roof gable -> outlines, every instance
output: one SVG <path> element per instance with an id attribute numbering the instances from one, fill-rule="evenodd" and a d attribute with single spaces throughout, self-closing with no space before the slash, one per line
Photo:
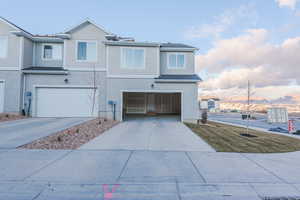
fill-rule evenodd
<path id="1" fill-rule="evenodd" d="M 4 22 L 6 24 L 17 31 L 25 32 L 27 34 L 32 35 L 32 34 L 16 25 L 8 20 L 0 16 L 0 21 Z"/>
<path id="2" fill-rule="evenodd" d="M 76 32 L 76 31 L 81 29 L 86 26 L 90 24 L 94 25 L 95 27 L 102 31 L 106 34 L 109 35 L 113 35 L 113 34 L 107 31 L 101 26 L 98 25 L 89 19 L 87 19 L 83 21 L 75 26 L 72 27 L 66 30 L 65 31 L 64 33 L 68 34 Z"/>

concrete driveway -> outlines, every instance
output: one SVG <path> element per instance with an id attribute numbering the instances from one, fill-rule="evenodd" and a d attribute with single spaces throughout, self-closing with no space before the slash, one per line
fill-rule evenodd
<path id="1" fill-rule="evenodd" d="M 86 121 L 91 119 L 89 118 L 31 118 L 27 119 L 5 122 L 0 123 L 0 149 L 16 148 L 17 147 L 28 143 L 39 138 L 44 137 L 57 132 Z"/>
<path id="2" fill-rule="evenodd" d="M 82 146 L 81 149 L 89 150 L 93 149 L 106 150 L 143 150 L 166 151 L 193 151 L 214 152 L 216 151 L 199 137 L 196 135 L 176 117 L 170 116 L 164 117 L 156 117 L 134 118 L 127 121 L 123 122 L 107 131 L 102 135 Z"/>

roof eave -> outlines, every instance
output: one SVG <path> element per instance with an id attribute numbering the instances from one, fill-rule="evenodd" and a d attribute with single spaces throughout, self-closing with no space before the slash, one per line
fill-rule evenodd
<path id="1" fill-rule="evenodd" d="M 60 70 L 56 71 L 52 70 L 22 70 L 22 73 L 27 74 L 51 74 L 58 75 L 62 74 L 60 75 L 65 75 L 69 73 L 67 70 Z"/>
<path id="2" fill-rule="evenodd" d="M 177 79 L 156 79 L 155 82 L 158 83 L 197 83 L 201 81 L 202 80 L 191 80 L 185 79 L 187 80 Z"/>
<path id="3" fill-rule="evenodd" d="M 11 31 L 9 32 L 17 36 L 22 37 L 29 38 L 27 39 L 33 40 L 33 36 L 27 33 L 20 30 L 16 31 Z"/>
<path id="4" fill-rule="evenodd" d="M 31 40 L 35 42 L 55 42 L 59 43 L 63 42 L 63 39 L 62 39 L 58 37 L 57 38 L 53 37 L 42 37 L 30 35 L 25 32 L 21 31 L 13 31 L 9 32 L 19 37 L 24 37 Z"/>
<path id="5" fill-rule="evenodd" d="M 139 42 L 122 42 L 118 41 L 116 42 L 107 41 L 103 42 L 105 45 L 112 46 L 130 46 L 145 47 L 159 47 L 160 45 L 159 43 L 155 43 Z"/>
<path id="6" fill-rule="evenodd" d="M 185 52 L 193 52 L 199 50 L 196 48 L 179 48 L 165 47 L 161 47 L 160 49 L 163 53 L 164 51 L 167 52 L 174 52 L 172 51 L 176 52 L 178 51 Z"/>
<path id="7" fill-rule="evenodd" d="M 33 38 L 32 40 L 36 42 L 50 42 L 59 43 L 63 43 L 63 39 L 59 38 L 44 37 L 33 37 Z"/>
<path id="8" fill-rule="evenodd" d="M 64 40 L 65 39 L 71 39 L 71 35 L 69 34 L 63 33 L 59 33 L 55 35 L 57 37 Z"/>

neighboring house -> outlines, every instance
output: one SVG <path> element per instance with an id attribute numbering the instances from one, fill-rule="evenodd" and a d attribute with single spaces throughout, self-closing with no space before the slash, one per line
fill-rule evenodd
<path id="1" fill-rule="evenodd" d="M 220 99 L 218 98 L 201 98 L 200 103 L 200 109 L 204 110 L 208 110 L 210 112 L 219 112 L 220 110 Z"/>
<path id="2" fill-rule="evenodd" d="M 74 27 L 69 29 L 62 33 L 53 35 L 34 35 L 24 30 L 5 19 L 0 18 L 0 112 L 26 112 L 35 117 L 85 117 L 96 116 L 114 118 L 122 121 L 128 114 L 176 114 L 181 115 L 182 121 L 195 121 L 198 117 L 198 82 L 202 80 L 195 74 L 194 54 L 197 49 L 188 45 L 171 43 L 136 42 L 131 38 L 122 38 L 105 30 L 91 21 L 86 20 Z"/>

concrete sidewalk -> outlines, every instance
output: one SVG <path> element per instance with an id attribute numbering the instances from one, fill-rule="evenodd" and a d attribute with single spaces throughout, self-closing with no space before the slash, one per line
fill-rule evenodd
<path id="1" fill-rule="evenodd" d="M 120 184 L 113 195 L 114 199 L 137 199 L 142 200 L 147 199 L 235 199 L 252 200 L 261 197 L 300 197 L 300 152 L 277 154 L 246 154 L 232 153 L 169 151 L 121 151 L 117 150 L 107 151 L 98 150 L 54 151 L 32 150 L 7 150 L 0 152 L 0 199 L 42 200 L 47 199 L 103 199 L 103 184 Z"/>

